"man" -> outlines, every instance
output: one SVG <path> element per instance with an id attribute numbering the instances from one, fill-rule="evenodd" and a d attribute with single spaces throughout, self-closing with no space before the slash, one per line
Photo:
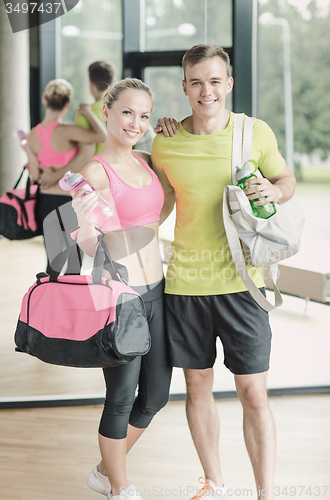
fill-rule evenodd
<path id="1" fill-rule="evenodd" d="M 116 69 L 113 63 L 104 61 L 97 61 L 88 66 L 89 82 L 89 86 L 90 92 L 95 101 L 91 106 L 93 113 L 104 123 L 105 123 L 102 115 L 103 101 L 102 97 L 105 90 L 116 81 Z M 95 155 L 99 153 L 102 148 L 104 143 L 98 143 L 92 146 L 80 143 L 80 150 L 84 151 L 87 159 L 86 163 Z M 77 114 L 75 120 L 76 125 L 87 129 L 91 129 L 90 124 L 84 115 L 80 114 Z"/>
<path id="2" fill-rule="evenodd" d="M 176 201 L 176 223 L 172 257 L 168 266 L 165 295 L 165 311 L 173 366 L 183 367 L 187 387 L 186 412 L 191 434 L 203 468 L 206 481 L 198 496 L 199 500 L 206 498 L 228 499 L 221 472 L 219 456 L 219 418 L 212 393 L 213 377 L 213 366 L 216 356 L 216 337 L 220 337 L 224 352 L 224 362 L 234 375 L 238 395 L 243 407 L 243 425 L 245 442 L 253 468 L 259 498 L 272 498 L 275 463 L 275 424 L 267 401 L 266 380 L 269 363 L 271 335 L 268 314 L 256 304 L 238 275 L 229 250 L 222 219 L 222 195 L 224 186 L 231 183 L 231 166 L 233 123 L 234 114 L 225 109 L 226 97 L 233 89 L 233 79 L 229 74 L 229 59 L 227 54 L 218 46 L 202 44 L 192 47 L 183 58 L 184 79 L 182 83 L 185 95 L 189 98 L 192 114 L 180 123 L 176 134 L 158 134 L 153 143 L 152 161 L 162 183 L 165 194 L 164 218 L 171 210 Z M 245 190 L 249 199 L 265 197 L 255 204 L 261 205 L 271 201 L 283 203 L 293 196 L 295 180 L 278 151 L 275 136 L 267 125 L 259 120 L 254 120 L 252 154 L 252 159 L 256 160 L 264 177 L 247 182 L 258 186 Z M 261 269 L 249 266 L 250 274 L 260 288 L 264 287 Z"/>

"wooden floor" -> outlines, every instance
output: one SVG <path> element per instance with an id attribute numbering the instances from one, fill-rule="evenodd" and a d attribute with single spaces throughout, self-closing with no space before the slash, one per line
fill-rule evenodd
<path id="1" fill-rule="evenodd" d="M 93 395 L 102 396 L 104 392 L 104 382 L 101 369 L 83 370 L 81 369 L 48 365 L 28 355 L 14 352 L 14 335 L 22 298 L 27 289 L 35 280 L 36 273 L 45 269 L 46 262 L 42 239 L 38 237 L 31 240 L 19 241 L 10 241 L 0 238 L 0 274 L 1 280 L 0 301 L 0 405 L 3 400 L 34 398 L 55 395 Z M 304 300 L 293 297 L 284 296 L 284 304 L 270 315 L 273 334 L 271 366 L 268 378 L 268 388 L 326 386 L 330 386 L 330 370 L 329 357 L 330 341 L 329 337 L 330 307 L 322 304 L 310 303 L 306 312 Z M 235 390 L 232 374 L 223 365 L 222 349 L 219 344 L 218 357 L 215 366 L 215 378 L 214 391 L 231 391 Z M 170 393 L 185 393 L 185 384 L 181 369 L 174 369 Z"/>
<path id="2" fill-rule="evenodd" d="M 84 500 L 102 498 L 86 486 L 86 477 L 99 459 L 97 436 L 98 421 L 102 410 L 101 406 L 83 407 L 0 410 L 0 500 Z M 37 238 L 24 242 L 11 242 L 0 238 L 0 270 L 2 287 L 0 294 L 1 319 L 0 324 L 0 398 L 68 394 L 104 394 L 104 384 L 101 370 L 83 370 L 47 365 L 32 357 L 14 352 L 13 336 L 23 294 L 34 281 L 35 274 L 45 268 L 45 255 L 41 239 Z M 278 439 L 276 486 L 276 497 L 304 499 L 330 499 L 330 395 L 272 397 L 270 401 L 277 425 Z M 137 445 L 128 455 L 128 468 L 129 480 L 142 491 L 143 499 L 189 498 L 195 494 L 198 478 L 203 474 L 187 428 L 183 402 L 171 402 L 160 413 Z M 329 335 L 330 307 L 311 303 L 306 313 L 300 299 L 289 298 L 286 304 L 272 316 L 273 340 L 272 364 L 269 379 L 269 387 L 329 385 Z M 217 401 L 222 424 L 221 450 L 222 466 L 226 482 L 233 498 L 256 498 L 252 473 L 243 440 L 241 407 L 238 401 L 229 399 Z M 233 389 L 232 375 L 224 369 L 220 355 L 216 367 L 216 391 Z M 177 370 L 173 378 L 173 392 L 184 392 L 184 383 L 181 370 Z"/>
<path id="3" fill-rule="evenodd" d="M 105 498 L 89 489 L 86 484 L 86 479 L 90 471 L 99 459 L 97 440 L 97 429 L 102 407 L 98 406 L 85 407 L 2 410 L 0 414 L 0 500 L 89 500 Z M 314 499 L 330 499 L 330 395 L 314 395 L 310 396 L 284 396 L 271 398 L 270 402 L 277 426 L 277 458 L 275 498 Z M 187 499 L 194 495 L 198 479 L 202 474 L 198 459 L 191 440 L 186 422 L 183 402 L 170 402 L 155 418 L 152 424 L 128 456 L 128 479 L 141 491 L 143 500 L 158 499 Z M 223 473 L 232 498 L 239 499 L 246 497 L 255 499 L 256 495 L 251 468 L 244 445 L 242 433 L 242 414 L 239 400 L 221 400 L 216 403 L 221 417 L 221 452 Z"/>

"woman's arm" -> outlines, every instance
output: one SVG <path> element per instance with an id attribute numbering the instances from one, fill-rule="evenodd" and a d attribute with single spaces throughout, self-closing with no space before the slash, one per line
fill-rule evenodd
<path id="1" fill-rule="evenodd" d="M 83 128 L 76 125 L 66 124 L 65 127 L 66 136 L 73 142 L 83 142 L 88 144 L 101 143 L 105 142 L 106 136 L 106 127 L 93 112 L 90 105 L 84 104 L 80 104 L 76 112 L 83 114 L 88 120 L 93 130 L 88 130 Z"/>
<path id="2" fill-rule="evenodd" d="M 84 253 L 92 257 L 95 255 L 98 244 L 98 231 L 88 215 L 96 208 L 98 198 L 95 192 L 85 195 L 82 189 L 73 195 L 72 206 L 77 214 L 79 230 L 77 237 L 77 243 Z M 85 178 L 92 184 L 96 191 L 101 192 L 105 190 L 104 181 L 106 175 L 102 166 L 97 162 L 92 162 L 82 169 L 81 174 Z"/>
<path id="3" fill-rule="evenodd" d="M 160 215 L 160 225 L 166 220 L 173 210 L 175 203 L 175 194 L 174 190 L 167 193 L 166 192 L 165 197 L 163 206 Z"/>
<path id="4" fill-rule="evenodd" d="M 92 144 L 82 144 L 79 148 L 77 155 L 73 159 L 69 164 L 63 167 L 48 167 L 41 170 L 40 177 L 40 184 L 41 188 L 46 189 L 58 183 L 59 180 L 69 171 L 75 173 L 80 172 L 82 168 L 88 164 L 93 156 L 95 151 L 95 146 Z"/>
<path id="5" fill-rule="evenodd" d="M 32 150 L 29 144 L 28 139 L 27 142 L 24 144 L 21 143 L 21 146 L 25 151 L 28 157 L 28 168 L 31 176 L 34 183 L 38 182 L 40 174 L 40 165 L 36 155 Z"/>
<path id="6" fill-rule="evenodd" d="M 161 225 L 168 217 L 173 210 L 175 203 L 175 194 L 174 190 L 166 194 L 165 195 L 164 203 L 160 214 L 160 220 L 159 224 Z M 151 159 L 151 154 L 148 153 L 143 151 L 137 150 L 133 151 L 141 158 L 153 169 L 153 167 Z"/>

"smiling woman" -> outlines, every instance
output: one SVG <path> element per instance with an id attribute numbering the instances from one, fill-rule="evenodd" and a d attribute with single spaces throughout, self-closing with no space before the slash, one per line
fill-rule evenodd
<path id="1" fill-rule="evenodd" d="M 127 83 L 119 82 L 116 86 L 110 87 L 104 94 L 103 98 L 104 102 L 103 111 L 103 117 L 107 123 L 107 127 L 112 129 L 111 130 L 115 137 L 118 132 L 123 132 L 129 137 L 136 140 L 133 145 L 144 135 L 148 128 L 150 116 L 153 104 L 153 95 L 148 86 L 145 91 L 143 87 L 136 83 L 132 83 L 130 88 L 126 87 Z M 125 90 L 125 99 L 123 99 L 122 94 Z M 107 111 L 111 109 L 111 114 Z"/>
<path id="2" fill-rule="evenodd" d="M 99 439 L 102 461 L 90 474 L 87 484 L 93 489 L 119 500 L 129 495 L 134 500 L 142 500 L 132 485 L 128 486 L 125 464 L 126 453 L 135 443 L 156 414 L 166 403 L 168 399 L 172 369 L 167 353 L 163 315 L 163 292 L 164 286 L 162 262 L 158 241 L 158 227 L 164 200 L 163 189 L 156 175 L 146 162 L 150 159 L 150 155 L 143 153 L 138 156 L 132 153 L 132 148 L 147 130 L 153 105 L 153 93 L 140 79 L 127 78 L 106 89 L 103 98 L 103 117 L 107 124 L 107 137 L 103 148 L 81 172 L 112 206 L 115 215 L 100 227 L 105 234 L 104 239 L 113 258 L 128 269 L 129 283 L 142 297 L 146 307 L 148 323 L 151 336 L 151 349 L 145 356 L 138 357 L 125 366 L 103 369 L 107 390 L 105 404 L 99 428 Z M 77 243 L 87 255 L 94 257 L 98 243 L 98 231 L 89 216 L 96 206 L 94 192 L 82 197 L 82 190 L 73 195 L 73 207 L 77 214 L 79 227 Z M 134 397 L 138 386 L 138 396 Z M 105 278 L 109 276 L 105 270 Z"/>

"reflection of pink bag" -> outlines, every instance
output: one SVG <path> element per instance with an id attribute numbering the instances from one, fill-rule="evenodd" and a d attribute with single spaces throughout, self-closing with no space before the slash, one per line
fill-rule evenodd
<path id="1" fill-rule="evenodd" d="M 18 240 L 31 238 L 42 234 L 42 228 L 38 228 L 35 215 L 36 211 L 36 205 L 38 197 L 39 185 L 30 185 L 30 178 L 27 179 L 26 187 L 22 189 L 16 189 L 25 171 L 29 172 L 25 166 L 13 190 L 6 193 L 0 198 L 0 234 L 11 240 Z"/>
<path id="2" fill-rule="evenodd" d="M 150 347 L 150 335 L 143 301 L 140 295 L 127 285 L 112 261 L 106 245 L 101 241 L 95 258 L 93 275 L 66 275 L 51 279 L 44 273 L 37 274 L 37 280 L 29 289 L 23 299 L 15 336 L 16 350 L 26 352 L 48 363 L 67 366 L 82 367 L 109 367 L 127 363 L 137 356 L 146 354 Z M 112 279 L 102 278 L 103 262 L 103 251 L 109 259 L 105 267 L 110 272 Z"/>

